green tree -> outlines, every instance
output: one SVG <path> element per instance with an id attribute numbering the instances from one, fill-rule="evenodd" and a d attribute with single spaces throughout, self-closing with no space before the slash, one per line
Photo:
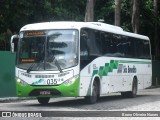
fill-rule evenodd
<path id="1" fill-rule="evenodd" d="M 97 21 L 100 19 L 104 19 L 104 23 L 113 24 L 114 24 L 114 16 L 115 4 L 114 0 L 96 0 L 96 3 L 94 7 L 95 8 L 94 11 L 94 20 Z"/>
<path id="2" fill-rule="evenodd" d="M 26 24 L 39 22 L 58 21 L 84 21 L 85 17 L 87 0 L 0 0 L 0 41 L 3 41 L 2 45 L 0 42 L 1 47 L 2 46 L 6 46 L 7 49 L 7 42 L 9 42 L 9 37 L 11 34 L 18 33 L 19 29 Z M 137 15 L 137 17 L 132 17 L 132 7 L 131 0 L 121 0 L 121 15 L 120 25 L 124 30 L 129 31 L 135 31 L 135 30 L 131 28 L 136 28 L 139 34 L 142 34 L 147 36 L 151 39 L 152 47 L 152 52 L 155 56 L 156 54 L 156 59 L 160 59 L 158 56 L 159 54 L 160 48 L 160 44 L 159 40 L 160 38 L 160 34 L 155 32 L 160 30 L 160 1 L 158 0 L 157 1 L 157 6 L 156 10 L 157 12 L 155 13 L 154 4 L 153 6 L 155 0 L 137 0 L 139 4 L 139 14 L 135 14 Z M 104 19 L 104 22 L 110 24 L 114 24 L 115 6 L 115 0 L 96 0 L 96 5 L 94 0 L 94 6 L 92 7 L 94 11 L 94 19 L 92 16 L 92 20 L 86 20 L 89 21 L 97 21 L 100 19 Z M 138 17 L 139 17 L 138 23 L 137 27 L 132 27 Z M 155 34 L 157 35 L 156 39 L 154 38 Z M 134 18 L 134 21 L 132 21 L 133 19 Z M 9 31 L 11 32 L 6 32 Z"/>

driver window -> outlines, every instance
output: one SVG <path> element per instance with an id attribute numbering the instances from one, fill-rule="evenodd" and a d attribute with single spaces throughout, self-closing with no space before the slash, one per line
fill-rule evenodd
<path id="1" fill-rule="evenodd" d="M 80 55 L 83 59 L 87 59 L 88 57 L 88 48 L 87 44 L 88 36 L 87 32 L 84 30 L 81 31 L 80 42 Z"/>

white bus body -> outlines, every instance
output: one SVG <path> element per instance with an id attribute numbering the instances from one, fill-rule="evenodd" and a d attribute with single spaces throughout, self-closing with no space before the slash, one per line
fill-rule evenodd
<path id="1" fill-rule="evenodd" d="M 43 104 L 48 102 L 50 97 L 65 96 L 79 97 L 84 96 L 89 103 L 96 103 L 98 96 L 105 95 L 114 92 L 119 92 L 126 97 L 136 97 L 137 90 L 146 88 L 151 86 L 152 78 L 152 65 L 150 51 L 150 42 L 148 37 L 123 31 L 122 28 L 98 22 L 47 22 L 45 23 L 36 23 L 27 25 L 21 28 L 19 36 L 19 46 L 17 54 L 16 77 L 17 91 L 17 95 L 21 97 L 33 96 L 37 97 L 38 101 Z"/>

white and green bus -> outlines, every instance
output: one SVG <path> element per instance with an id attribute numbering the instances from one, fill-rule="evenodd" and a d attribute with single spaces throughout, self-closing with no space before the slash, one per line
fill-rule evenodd
<path id="1" fill-rule="evenodd" d="M 119 27 L 103 23 L 95 22 L 48 22 L 44 23 L 29 24 L 22 27 L 18 35 L 12 36 L 11 41 L 12 51 L 14 51 L 14 47 L 13 38 L 19 37 L 18 44 L 16 70 L 16 81 L 17 95 L 20 97 L 36 97 L 41 104 L 45 104 L 48 103 L 50 98 L 55 97 L 84 97 L 88 103 L 95 103 L 100 96 L 108 95 L 113 92 L 120 93 L 125 97 L 136 97 L 137 90 L 146 88 L 151 86 L 152 78 L 152 68 L 150 44 L 149 38 L 145 36 L 123 31 L 123 29 Z"/>

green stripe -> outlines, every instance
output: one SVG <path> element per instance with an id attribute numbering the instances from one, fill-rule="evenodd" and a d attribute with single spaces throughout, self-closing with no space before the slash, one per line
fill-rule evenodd
<path id="1" fill-rule="evenodd" d="M 123 60 L 119 60 L 119 63 L 128 63 L 141 64 L 151 64 L 153 62 L 149 61 L 129 61 Z"/>
<path id="2" fill-rule="evenodd" d="M 87 95 L 91 95 L 91 85 L 93 76 L 97 74 L 99 75 L 99 76 L 101 80 L 103 76 L 107 76 L 109 72 L 113 72 L 113 70 L 118 68 L 119 63 L 123 63 L 136 64 L 150 64 L 153 62 L 149 61 L 134 61 L 120 60 L 110 60 L 110 63 L 105 63 L 105 65 L 104 66 L 100 66 L 99 69 L 100 70 L 93 70 L 93 71 L 89 87 L 87 93 Z"/>
<path id="3" fill-rule="evenodd" d="M 91 95 L 91 85 L 93 84 L 91 84 L 93 79 L 92 79 L 94 75 L 98 74 L 101 80 L 103 76 L 107 76 L 109 72 L 113 72 L 113 69 L 117 69 L 118 67 L 118 60 L 110 60 L 110 63 L 105 63 L 105 65 L 104 66 L 100 66 L 99 69 L 100 70 L 93 70 L 93 71 L 90 83 L 87 93 L 88 96 Z"/>

